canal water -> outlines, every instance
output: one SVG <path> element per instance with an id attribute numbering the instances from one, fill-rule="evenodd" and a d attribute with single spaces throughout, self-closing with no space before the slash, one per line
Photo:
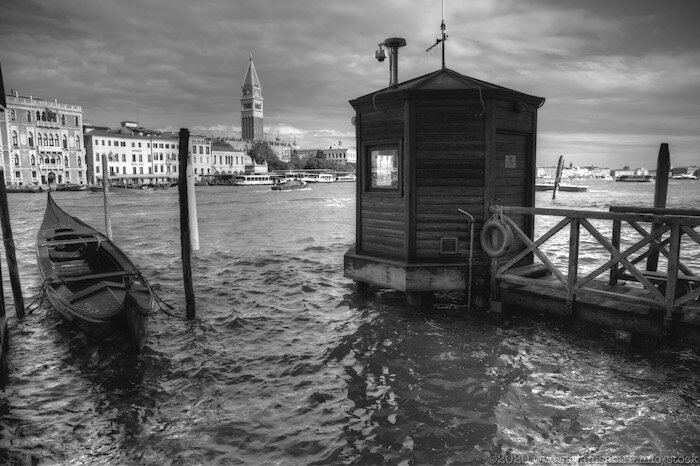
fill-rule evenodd
<path id="1" fill-rule="evenodd" d="M 466 313 L 463 293 L 441 295 L 420 309 L 409 309 L 401 292 L 383 291 L 368 297 L 356 296 L 353 283 L 343 277 L 343 255 L 354 241 L 355 196 L 353 183 L 338 183 L 289 192 L 274 192 L 265 187 L 199 187 L 197 193 L 201 249 L 192 255 L 197 319 L 185 322 L 180 254 L 177 191 L 113 193 L 112 224 L 115 239 L 139 266 L 162 298 L 175 308 L 153 313 L 145 354 L 137 357 L 122 353 L 115 343 L 99 344 L 60 320 L 54 311 L 44 305 L 19 322 L 13 315 L 9 286 L 5 286 L 10 315 L 10 382 L 0 394 L 0 464 L 142 464 L 146 465 L 243 464 L 475 464 L 523 462 L 534 457 L 691 455 L 700 453 L 700 356 L 692 350 L 661 345 L 625 346 L 601 329 L 564 322 L 546 322 L 538 316 L 496 319 L 479 312 Z M 43 194 L 10 194 L 10 211 L 26 302 L 41 290 L 34 254 L 35 238 L 46 202 Z M 652 205 L 654 185 L 591 181 L 588 193 L 537 194 L 537 205 L 605 210 L 611 204 Z M 63 208 L 102 229 L 102 194 L 61 191 L 54 196 Z M 694 207 L 700 206 L 700 182 L 672 182 L 669 189 L 669 206 Z"/>

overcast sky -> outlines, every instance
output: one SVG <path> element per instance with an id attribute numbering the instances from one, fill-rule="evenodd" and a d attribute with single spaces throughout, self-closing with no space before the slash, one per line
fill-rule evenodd
<path id="1" fill-rule="evenodd" d="M 440 53 L 425 53 L 440 33 L 441 0 L 293 0 L 0 0 L 0 57 L 6 90 L 81 105 L 86 120 L 116 128 L 122 120 L 136 120 L 146 127 L 176 130 L 185 126 L 193 132 L 215 131 L 240 136 L 240 90 L 251 52 L 263 87 L 265 131 L 290 142 L 294 137 L 303 148 L 329 146 L 332 142 L 355 146 L 351 99 L 388 86 L 388 61 L 379 64 L 373 57 L 378 43 L 389 37 L 404 37 L 408 44 L 399 53 L 399 82 L 440 69 Z M 448 36 L 446 51 L 447 67 L 466 75 L 547 99 L 538 117 L 538 165 L 554 165 L 559 155 L 575 165 L 655 167 L 660 142 L 669 142 L 673 166 L 700 165 L 700 42 L 698 36 L 699 0 L 445 0 L 445 18 Z"/>

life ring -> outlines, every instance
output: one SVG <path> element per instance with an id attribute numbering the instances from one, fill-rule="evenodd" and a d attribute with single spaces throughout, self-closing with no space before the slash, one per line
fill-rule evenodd
<path id="1" fill-rule="evenodd" d="M 509 225 L 496 218 L 491 218 L 483 226 L 480 237 L 482 248 L 490 257 L 500 257 L 506 254 L 509 250 L 513 242 L 513 234 Z M 492 242 L 492 234 L 497 233 L 495 242 Z"/>

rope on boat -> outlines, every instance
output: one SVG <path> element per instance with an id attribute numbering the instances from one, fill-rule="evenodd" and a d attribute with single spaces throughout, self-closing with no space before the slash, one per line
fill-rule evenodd
<path id="1" fill-rule="evenodd" d="M 181 318 L 173 313 L 167 311 L 164 306 L 169 309 L 174 310 L 175 308 L 158 295 L 158 294 L 153 288 L 149 281 L 142 275 L 140 275 L 141 279 L 145 282 L 150 291 L 154 297 L 154 300 L 157 305 L 159 310 L 169 316 L 176 318 Z"/>
<path id="2" fill-rule="evenodd" d="M 26 306 L 26 310 L 28 314 L 32 313 L 36 310 L 41 308 L 44 302 L 46 295 L 46 290 L 47 284 L 45 280 L 42 284 L 41 290 L 35 294 L 31 302 Z"/>

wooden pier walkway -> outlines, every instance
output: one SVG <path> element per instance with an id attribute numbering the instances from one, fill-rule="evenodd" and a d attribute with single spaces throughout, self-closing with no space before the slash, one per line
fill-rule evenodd
<path id="1" fill-rule="evenodd" d="M 696 230 L 700 225 L 700 210 L 621 207 L 611 207 L 609 212 L 540 208 L 498 206 L 489 209 L 509 225 L 517 238 L 525 244 L 525 249 L 503 263 L 493 258 L 491 283 L 492 299 L 506 306 L 531 309 L 543 312 L 572 316 L 577 319 L 604 325 L 628 332 L 669 338 L 700 346 L 700 234 Z M 510 216 L 541 215 L 560 217 L 558 223 L 533 241 Z M 546 243 L 559 233 L 564 235 L 568 226 L 568 260 L 564 264 L 552 257 L 553 253 Z M 586 271 L 581 266 L 582 233 L 586 239 Z M 537 259 L 533 265 L 519 266 L 533 256 Z M 595 251 L 591 253 L 591 243 L 595 243 Z M 556 247 L 556 253 L 561 255 L 561 247 Z M 602 231 L 610 232 L 608 238 Z"/>

